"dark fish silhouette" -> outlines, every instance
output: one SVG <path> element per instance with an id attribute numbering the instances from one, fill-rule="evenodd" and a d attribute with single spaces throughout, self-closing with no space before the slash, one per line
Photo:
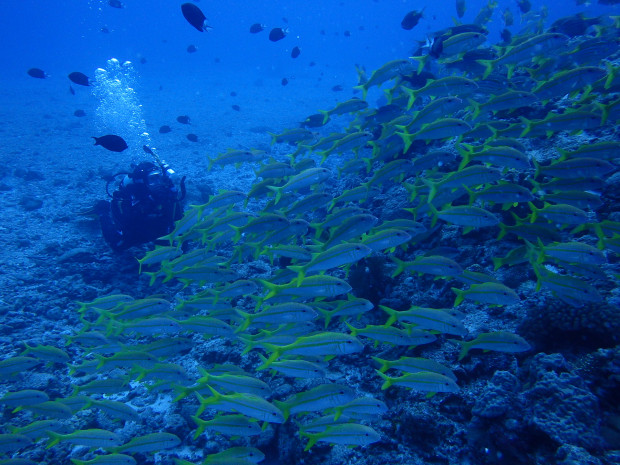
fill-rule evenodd
<path id="1" fill-rule="evenodd" d="M 111 7 L 120 9 L 124 7 L 124 5 L 118 0 L 109 0 L 108 3 Z"/>
<path id="2" fill-rule="evenodd" d="M 296 46 L 292 49 L 291 53 L 291 57 L 293 58 L 297 58 L 300 55 L 301 51 L 299 47 L 297 46 Z"/>
<path id="3" fill-rule="evenodd" d="M 266 26 L 266 25 L 258 23 L 256 23 L 251 25 L 249 31 L 254 34 L 258 33 L 264 30 Z"/>
<path id="4" fill-rule="evenodd" d="M 147 145 L 143 145 L 143 151 L 148 154 L 153 155 L 155 155 L 151 149 Z"/>
<path id="5" fill-rule="evenodd" d="M 528 13 L 531 9 L 531 2 L 528 0 L 517 0 L 517 4 L 522 14 Z"/>
<path id="6" fill-rule="evenodd" d="M 281 83 L 282 86 L 286 86 L 289 82 L 290 81 L 286 78 L 282 78 Z"/>
<path id="7" fill-rule="evenodd" d="M 100 32 L 107 34 L 110 32 L 109 28 L 107 26 L 103 26 L 102 28 L 101 26 Z"/>
<path id="8" fill-rule="evenodd" d="M 300 124 L 301 127 L 312 128 L 320 127 L 325 125 L 330 119 L 325 120 L 325 115 L 321 113 L 317 113 L 319 114 L 314 114 L 309 116 L 302 122 Z"/>
<path id="9" fill-rule="evenodd" d="M 197 52 L 198 49 L 197 48 L 195 45 L 189 45 L 186 49 L 189 54 Z"/>
<path id="10" fill-rule="evenodd" d="M 345 88 L 341 85 L 334 85 L 331 90 L 335 92 L 343 91 L 344 89 Z"/>
<path id="11" fill-rule="evenodd" d="M 96 140 L 94 145 L 99 145 L 111 151 L 117 152 L 121 152 L 128 148 L 128 147 L 124 139 L 119 136 L 115 135 L 106 135 L 101 137 L 91 137 Z"/>
<path id="12" fill-rule="evenodd" d="M 205 31 L 209 32 L 208 31 L 213 28 L 206 24 L 206 18 L 202 11 L 201 11 L 199 7 L 191 3 L 185 3 L 181 5 L 182 13 L 186 20 L 194 27 L 201 32 Z"/>
<path id="13" fill-rule="evenodd" d="M 190 133 L 191 134 L 187 134 L 186 137 L 189 141 L 194 142 L 198 142 L 198 136 L 196 134 Z"/>
<path id="14" fill-rule="evenodd" d="M 82 117 L 86 116 L 86 114 L 84 110 L 79 109 L 74 112 L 74 116 L 78 117 Z"/>
<path id="15" fill-rule="evenodd" d="M 181 115 L 176 118 L 177 121 L 182 124 L 191 124 L 190 121 L 190 117 L 186 115 Z"/>
<path id="16" fill-rule="evenodd" d="M 80 72 L 73 72 L 68 75 L 69 79 L 76 84 L 84 86 L 89 86 L 90 84 L 90 79 L 84 74 Z"/>
<path id="17" fill-rule="evenodd" d="M 288 32 L 288 30 L 285 30 L 281 28 L 273 28 L 270 32 L 269 36 L 269 40 L 273 42 L 276 42 L 284 38 Z"/>
<path id="18" fill-rule="evenodd" d="M 345 30 L 343 34 L 345 37 L 349 37 L 351 36 L 351 32 L 349 30 Z"/>
<path id="19" fill-rule="evenodd" d="M 232 109 L 236 111 L 240 111 L 241 109 L 239 105 L 235 104 L 234 103 L 231 107 Z"/>
<path id="20" fill-rule="evenodd" d="M 506 28 L 505 28 L 501 31 L 500 36 L 504 44 L 510 44 L 510 43 L 512 39 L 512 33 Z"/>
<path id="21" fill-rule="evenodd" d="M 458 18 L 462 18 L 464 16 L 466 8 L 465 0 L 456 0 L 456 9 Z"/>
<path id="22" fill-rule="evenodd" d="M 32 68 L 27 71 L 28 75 L 34 78 L 44 79 L 45 78 L 49 76 L 42 70 L 38 68 Z"/>
<path id="23" fill-rule="evenodd" d="M 164 125 L 159 128 L 159 133 L 163 134 L 168 133 L 172 131 L 171 127 L 167 125 Z"/>
<path id="24" fill-rule="evenodd" d="M 414 10 L 407 13 L 401 22 L 401 27 L 406 30 L 410 30 L 414 28 L 419 22 L 419 21 L 423 16 L 423 10 L 421 11 Z"/>
<path id="25" fill-rule="evenodd" d="M 441 55 L 443 51 L 443 40 L 444 42 L 443 36 L 438 36 L 433 39 L 431 46 L 429 50 L 429 55 L 434 58 L 439 58 Z"/>

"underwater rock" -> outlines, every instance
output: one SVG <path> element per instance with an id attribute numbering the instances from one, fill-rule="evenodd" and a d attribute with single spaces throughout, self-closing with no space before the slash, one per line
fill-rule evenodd
<path id="1" fill-rule="evenodd" d="M 533 387 L 523 393 L 528 403 L 525 410 L 525 419 L 533 427 L 548 435 L 550 439 L 560 444 L 578 446 L 590 449 L 600 447 L 603 443 L 600 433 L 600 410 L 598 400 L 587 388 L 583 380 L 579 376 L 566 372 L 558 374 L 554 369 L 554 363 L 545 363 L 553 360 L 563 362 L 564 358 L 556 354 L 549 359 L 546 354 L 536 354 L 530 368 L 537 380 Z"/>
<path id="2" fill-rule="evenodd" d="M 482 393 L 477 399 L 475 404 L 472 410 L 472 414 L 485 418 L 496 418 L 504 415 L 509 411 L 515 411 L 515 404 L 517 401 L 516 397 L 519 391 L 519 381 L 514 375 L 506 371 L 497 371 L 487 385 Z"/>
<path id="3" fill-rule="evenodd" d="M 557 465 L 572 465 L 576 464 L 583 465 L 601 465 L 602 462 L 597 458 L 590 455 L 584 448 L 570 445 L 563 445 L 556 451 Z"/>

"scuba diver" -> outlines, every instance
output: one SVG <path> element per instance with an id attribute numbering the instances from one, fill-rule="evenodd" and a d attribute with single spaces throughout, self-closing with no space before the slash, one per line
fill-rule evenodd
<path id="1" fill-rule="evenodd" d="M 184 215 L 181 202 L 185 196 L 185 176 L 180 181 L 180 193 L 169 175 L 175 173 L 145 145 L 144 151 L 152 155 L 157 163 L 143 162 L 132 166 L 133 171 L 117 173 L 109 179 L 106 185 L 106 192 L 112 201 L 99 201 L 94 209 L 99 218 L 103 237 L 113 250 L 121 251 L 131 247 L 153 241 L 171 232 L 174 228 L 174 223 Z M 125 175 L 114 192 L 110 196 L 109 185 L 118 175 Z"/>

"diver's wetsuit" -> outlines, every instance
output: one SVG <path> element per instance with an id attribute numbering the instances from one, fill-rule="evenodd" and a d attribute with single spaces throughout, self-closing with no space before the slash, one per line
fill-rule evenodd
<path id="1" fill-rule="evenodd" d="M 164 170 L 151 163 L 145 162 L 137 166 L 121 183 L 118 190 L 113 193 L 111 202 L 102 201 L 96 207 L 104 238 L 111 248 L 118 251 L 137 245 L 152 241 L 173 231 L 175 221 L 181 218 L 183 213 L 178 191 L 170 178 Z"/>

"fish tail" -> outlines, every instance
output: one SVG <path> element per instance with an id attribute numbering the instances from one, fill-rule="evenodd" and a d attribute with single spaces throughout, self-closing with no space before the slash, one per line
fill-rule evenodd
<path id="1" fill-rule="evenodd" d="M 468 99 L 468 100 L 473 108 L 472 119 L 472 120 L 476 120 L 477 119 L 481 112 L 481 107 L 479 103 L 471 99 Z"/>
<path id="2" fill-rule="evenodd" d="M 439 213 L 435 206 L 429 201 L 428 206 L 429 204 L 429 209 L 430 209 L 433 216 L 431 222 L 431 227 L 434 227 L 438 219 L 438 215 Z"/>
<path id="3" fill-rule="evenodd" d="M 46 449 L 48 449 L 52 447 L 60 442 L 63 436 L 63 435 L 60 434 L 52 431 L 46 431 L 46 432 L 50 438 L 50 439 L 47 445 L 46 444 Z"/>
<path id="4" fill-rule="evenodd" d="M 535 290 L 538 291 L 540 290 L 542 286 L 543 278 L 540 270 L 540 266 L 538 264 L 534 264 L 533 267 L 534 272 L 537 278 L 537 284 Z"/>
<path id="5" fill-rule="evenodd" d="M 493 60 L 475 60 L 481 65 L 485 66 L 485 71 L 484 71 L 482 79 L 486 79 L 493 70 L 493 66 L 494 62 Z"/>
<path id="6" fill-rule="evenodd" d="M 504 263 L 503 259 L 500 257 L 492 257 L 492 261 L 494 266 L 494 271 L 495 271 L 501 267 Z"/>
<path id="7" fill-rule="evenodd" d="M 393 383 L 393 380 L 382 372 L 378 370 L 374 370 L 384 381 L 384 382 L 381 387 L 381 390 L 385 390 L 389 388 Z"/>
<path id="8" fill-rule="evenodd" d="M 459 305 L 464 300 L 465 296 L 465 291 L 462 290 L 457 288 L 451 287 L 452 291 L 456 294 L 455 303 L 454 301 L 453 307 L 455 307 Z"/>
<path id="9" fill-rule="evenodd" d="M 263 301 L 275 296 L 278 294 L 279 286 L 270 282 L 265 280 L 259 279 L 258 281 L 265 287 L 269 290 L 268 294 L 264 297 Z"/>
<path id="10" fill-rule="evenodd" d="M 206 428 L 207 422 L 203 420 L 196 415 L 190 417 L 192 418 L 192 419 L 197 425 L 198 426 L 195 433 L 194 434 L 193 439 L 195 440 L 203 433 Z"/>
<path id="11" fill-rule="evenodd" d="M 408 96 L 409 97 L 406 109 L 409 110 L 413 105 L 417 97 L 417 94 L 415 90 L 408 87 L 401 87 L 401 88 Z"/>
<path id="12" fill-rule="evenodd" d="M 526 135 L 532 131 L 533 126 L 533 122 L 523 117 L 520 117 L 521 122 L 525 125 L 525 127 L 519 137 L 523 138 Z"/>
<path id="13" fill-rule="evenodd" d="M 432 201 L 435 197 L 437 195 L 438 183 L 435 183 L 425 178 L 422 178 L 423 183 L 427 185 L 429 188 L 429 193 L 427 199 L 427 203 L 431 204 Z"/>
<path id="14" fill-rule="evenodd" d="M 398 318 L 397 315 L 397 311 L 386 306 L 380 305 L 379 304 L 379 308 L 384 311 L 389 315 L 389 317 L 385 324 L 385 326 L 390 326 L 395 322 L 396 322 Z M 401 261 L 399 265 L 399 267 L 405 263 Z M 404 270 L 404 266 L 402 269 Z"/>
<path id="15" fill-rule="evenodd" d="M 280 187 L 272 186 L 267 186 L 267 188 L 274 192 L 275 192 L 275 198 L 274 205 L 278 203 L 281 198 L 282 194 L 282 191 Z"/>
<path id="16" fill-rule="evenodd" d="M 304 449 L 304 452 L 307 451 L 315 445 L 318 440 L 320 436 L 316 435 L 318 434 L 313 433 L 299 432 L 300 436 L 303 436 L 308 438 L 309 440 Z"/>
<path id="17" fill-rule="evenodd" d="M 448 341 L 452 342 L 462 347 L 458 357 L 458 361 L 460 361 L 467 356 L 468 353 L 470 349 L 470 345 L 467 342 L 455 339 L 448 339 Z"/>
<path id="18" fill-rule="evenodd" d="M 302 284 L 303 280 L 305 277 L 305 273 L 306 269 L 305 266 L 297 265 L 290 265 L 286 267 L 297 274 L 297 281 L 296 286 L 298 287 Z"/>
<path id="19" fill-rule="evenodd" d="M 466 167 L 470 163 L 473 152 L 473 147 L 467 144 L 460 144 L 457 149 L 462 158 L 462 160 L 458 167 L 458 171 L 459 171 Z"/>
<path id="20" fill-rule="evenodd" d="M 353 87 L 353 90 L 362 91 L 363 96 L 362 97 L 363 101 L 364 99 L 365 101 L 368 90 L 368 89 L 365 84 L 361 84 Z"/>
<path id="21" fill-rule="evenodd" d="M 318 110 L 319 112 L 320 113 L 324 115 L 323 121 L 322 124 L 325 125 L 329 119 L 330 115 L 330 112 L 328 111 L 322 110 Z"/>
<path id="22" fill-rule="evenodd" d="M 609 89 L 615 78 L 617 73 L 618 67 L 614 67 L 610 62 L 606 62 L 606 66 L 608 71 L 608 75 L 606 80 L 605 81 L 604 87 L 605 89 Z"/>
<path id="23" fill-rule="evenodd" d="M 430 57 L 429 55 L 424 55 L 422 56 L 414 56 L 410 57 L 410 58 L 419 63 L 417 71 L 418 74 L 420 74 L 426 65 Z"/>
<path id="24" fill-rule="evenodd" d="M 532 202 L 528 202 L 528 205 L 532 211 L 530 219 L 530 223 L 534 223 L 536 220 L 538 215 L 539 209 L 535 207 L 535 206 Z"/>
<path id="25" fill-rule="evenodd" d="M 251 319 L 250 314 L 242 311 L 238 309 L 234 309 L 240 316 L 244 318 L 244 320 L 242 324 L 233 332 L 238 333 L 245 331 L 250 325 L 252 320 Z"/>
<path id="26" fill-rule="evenodd" d="M 389 361 L 382 359 L 381 358 L 372 356 L 372 360 L 380 364 L 381 365 L 379 369 L 377 371 L 381 373 L 384 373 L 390 368 Z"/>
<path id="27" fill-rule="evenodd" d="M 265 343 L 264 345 L 268 350 L 272 350 L 272 352 L 268 358 L 256 369 L 258 370 L 263 370 L 267 368 L 275 361 L 280 357 L 283 351 L 282 348 L 271 344 Z"/>

